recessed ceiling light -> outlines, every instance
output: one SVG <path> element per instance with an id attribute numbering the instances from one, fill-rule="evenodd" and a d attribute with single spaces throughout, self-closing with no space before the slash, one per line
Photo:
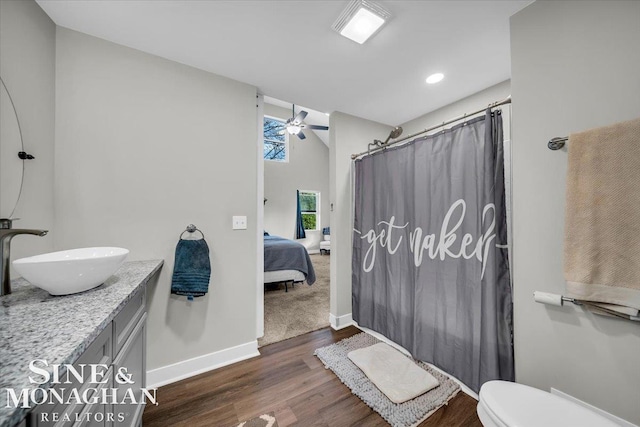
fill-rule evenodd
<path id="1" fill-rule="evenodd" d="M 431 75 L 426 78 L 426 83 L 430 84 L 434 84 L 439 82 L 444 78 L 444 74 L 440 73 L 436 73 Z"/>
<path id="2" fill-rule="evenodd" d="M 332 28 L 342 35 L 362 45 L 368 39 L 375 34 L 390 17 L 389 12 L 374 3 L 364 0 L 353 0 L 342 13 L 333 25 Z"/>

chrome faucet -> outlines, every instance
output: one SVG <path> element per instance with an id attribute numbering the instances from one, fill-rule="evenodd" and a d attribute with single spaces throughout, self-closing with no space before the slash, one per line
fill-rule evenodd
<path id="1" fill-rule="evenodd" d="M 29 234 L 39 236 L 45 236 L 48 232 L 48 230 L 25 229 L 12 229 L 12 221 L 16 219 L 0 219 L 0 241 L 1 275 L 1 287 L 0 296 L 11 294 L 10 265 L 10 243 L 13 237 L 22 234 Z"/>

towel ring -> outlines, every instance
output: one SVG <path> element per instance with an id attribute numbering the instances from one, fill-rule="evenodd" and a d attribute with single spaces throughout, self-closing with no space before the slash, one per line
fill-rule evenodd
<path id="1" fill-rule="evenodd" d="M 185 232 L 193 233 L 197 231 L 198 232 L 202 235 L 202 239 L 204 239 L 204 233 L 200 230 L 193 224 L 189 224 L 186 228 L 181 234 L 179 238 L 181 240 Z"/>

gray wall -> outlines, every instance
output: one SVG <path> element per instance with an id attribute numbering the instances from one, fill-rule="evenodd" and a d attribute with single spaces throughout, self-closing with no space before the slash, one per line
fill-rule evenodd
<path id="1" fill-rule="evenodd" d="M 510 81 L 505 81 L 474 94 L 461 100 L 402 124 L 403 130 L 402 138 L 403 137 L 437 125 L 443 122 L 463 115 L 486 106 L 491 103 L 505 99 L 510 95 Z M 506 140 L 510 134 L 509 111 L 511 107 L 507 106 L 500 107 L 503 112 L 504 132 Z"/>
<path id="2" fill-rule="evenodd" d="M 150 289 L 148 328 L 148 370 L 256 340 L 256 305 L 257 131 L 256 88 L 170 61 L 59 27 L 57 31 L 55 193 L 56 236 L 55 245 L 59 249 L 98 245 L 114 245 L 131 249 L 130 260 L 160 258 L 166 260 L 158 284 Z M 190 303 L 184 297 L 170 296 L 170 278 L 173 268 L 174 249 L 179 236 L 188 223 L 194 223 L 205 233 L 211 251 L 212 273 L 209 294 Z M 248 215 L 248 230 L 232 231 L 232 215 Z"/>
<path id="3" fill-rule="evenodd" d="M 296 190 L 308 190 L 319 191 L 321 200 L 320 221 L 322 227 L 328 227 L 330 223 L 329 212 L 329 148 L 317 137 L 313 131 L 306 131 L 304 141 L 293 135 L 289 135 L 289 163 L 264 160 L 264 197 L 268 199 L 264 207 L 264 228 L 271 234 L 291 239 L 295 238 L 296 214 Z M 322 235 L 321 231 L 306 231 L 307 239 L 297 240 L 308 249 L 318 251 Z M 291 116 L 291 112 L 287 109 L 269 104 L 264 104 L 264 114 L 270 116 L 286 120 Z"/>
<path id="4" fill-rule="evenodd" d="M 352 217 L 351 166 L 351 154 L 367 150 L 367 144 L 376 139 L 386 138 L 392 127 L 339 112 L 333 112 L 330 117 L 330 183 L 331 201 L 333 208 L 331 215 L 331 243 L 332 261 L 330 267 L 330 313 L 337 317 L 351 314 L 351 288 L 352 230 L 353 226 Z"/>
<path id="5" fill-rule="evenodd" d="M 587 2 L 557 2 L 537 1 L 511 18 L 513 126 L 515 348 L 517 381 L 546 390 L 553 387 L 630 421 L 640 425 L 640 324 L 588 314 L 570 305 L 562 308 L 536 304 L 531 297 L 534 290 L 562 293 L 566 290 L 563 275 L 563 237 L 565 193 L 566 151 L 549 151 L 546 144 L 550 138 L 634 118 L 640 117 L 640 2 L 591 1 Z"/>
<path id="6" fill-rule="evenodd" d="M 25 162 L 25 179 L 21 201 L 13 215 L 22 219 L 13 225 L 17 228 L 34 228 L 51 230 L 46 237 L 18 236 L 12 242 L 12 260 L 53 250 L 54 220 L 53 198 L 55 77 L 55 25 L 36 3 L 31 0 L 22 1 L 0 1 L 0 74 L 10 91 L 18 113 L 23 135 L 25 150 L 34 155 L 37 159 Z M 0 188 L 16 185 L 21 177 L 12 175 L 11 182 L 0 182 Z"/>

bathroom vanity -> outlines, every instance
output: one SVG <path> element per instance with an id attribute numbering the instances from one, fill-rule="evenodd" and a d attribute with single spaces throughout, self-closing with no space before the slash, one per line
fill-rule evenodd
<path id="1" fill-rule="evenodd" d="M 147 284 L 162 266 L 163 260 L 127 262 L 101 286 L 79 294 L 55 297 L 21 279 L 12 282 L 13 293 L 0 298 L 0 384 L 3 395 L 0 407 L 0 427 L 122 426 L 133 427 L 141 425 L 144 401 L 141 389 L 146 386 L 146 310 Z M 35 389 L 50 396 L 56 392 L 68 398 L 72 389 L 85 396 L 81 401 L 45 403 L 22 409 L 22 399 L 17 406 L 7 392 L 11 389 L 18 398 L 24 390 L 30 393 Z M 46 370 L 49 375 L 56 370 L 55 365 L 60 365 L 59 380 L 31 368 L 29 363 L 38 360 L 34 366 L 41 369 L 47 362 Z M 100 381 L 91 382 L 91 366 L 102 367 L 97 377 Z M 78 373 L 84 369 L 82 380 L 69 374 L 73 369 L 66 369 L 66 365 L 72 365 Z M 124 397 L 128 394 L 136 397 L 137 403 Z M 106 389 L 108 399 L 100 399 Z"/>

